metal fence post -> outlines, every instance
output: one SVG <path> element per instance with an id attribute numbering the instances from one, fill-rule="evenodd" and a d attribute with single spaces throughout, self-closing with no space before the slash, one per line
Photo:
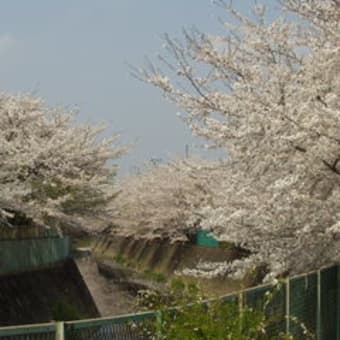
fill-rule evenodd
<path id="1" fill-rule="evenodd" d="M 286 334 L 289 334 L 290 332 L 290 280 L 288 277 L 286 280 L 286 308 L 285 312 L 286 316 Z"/>
<path id="2" fill-rule="evenodd" d="M 244 322 L 243 323 L 244 309 L 244 296 L 242 291 L 240 291 L 239 296 L 238 302 L 239 312 L 239 321 L 240 319 L 239 326 L 240 332 L 242 335 L 243 330 L 243 326 Z"/>
<path id="3" fill-rule="evenodd" d="M 161 312 L 160 310 L 156 312 L 156 339 L 158 340 L 162 339 L 162 310 Z"/>
<path id="4" fill-rule="evenodd" d="M 336 320 L 337 324 L 337 340 L 339 340 L 340 338 L 340 266 L 337 266 L 337 291 L 336 295 L 337 307 L 337 316 Z"/>
<path id="5" fill-rule="evenodd" d="M 321 340 L 322 339 L 321 334 L 322 334 L 321 329 L 321 287 L 321 272 L 319 269 L 317 272 L 317 319 L 316 332 L 316 336 L 317 340 Z"/>
<path id="6" fill-rule="evenodd" d="M 63 340 L 65 339 L 64 334 L 64 322 L 56 322 L 56 340 Z"/>

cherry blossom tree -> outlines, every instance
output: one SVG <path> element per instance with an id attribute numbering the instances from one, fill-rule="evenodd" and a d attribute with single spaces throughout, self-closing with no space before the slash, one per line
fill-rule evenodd
<path id="1" fill-rule="evenodd" d="M 118 199 L 113 202 L 113 214 L 114 233 L 137 238 L 153 238 L 168 239 L 172 241 L 187 241 L 200 226 L 201 217 L 200 210 L 211 203 L 211 189 L 217 177 L 210 175 L 218 168 L 217 163 L 208 162 L 198 159 L 180 159 L 165 163 L 154 165 L 150 164 L 140 173 L 126 178 L 120 184 L 121 192 Z"/>
<path id="2" fill-rule="evenodd" d="M 63 109 L 52 109 L 46 106 L 41 99 L 25 95 L 12 95 L 1 93 L 0 98 L 0 188 L 1 195 L 0 202 L 0 225 L 13 226 L 15 222 L 15 217 L 19 212 L 39 223 L 45 224 L 53 220 L 62 220 L 66 222 L 72 217 L 97 216 L 102 217 L 111 215 L 111 201 L 117 194 L 113 181 L 116 174 L 116 167 L 110 162 L 123 154 L 127 149 L 118 145 L 118 135 L 108 139 L 100 139 L 100 133 L 106 128 L 102 127 L 80 126 L 74 123 L 74 114 Z"/>
<path id="3" fill-rule="evenodd" d="M 197 275 L 217 275 L 231 272 L 239 276 L 259 265 L 267 265 L 268 271 L 267 280 L 282 274 L 310 270 L 339 260 L 340 198 L 340 2 L 336 0 L 281 0 L 282 16 L 272 21 L 267 19 L 265 7 L 256 3 L 253 16 L 245 17 L 229 4 L 222 1 L 216 2 L 228 12 L 224 36 L 215 36 L 196 31 L 185 31 L 182 41 L 165 36 L 166 54 L 160 57 L 160 66 L 152 65 L 148 68 L 140 70 L 137 76 L 161 89 L 165 97 L 176 104 L 182 111 L 182 117 L 196 135 L 206 138 L 211 145 L 225 148 L 228 155 L 224 165 L 214 172 L 214 176 L 218 176 L 219 185 L 212 187 L 213 197 L 198 213 L 203 216 L 202 224 L 214 230 L 221 240 L 231 241 L 251 251 L 251 256 L 232 263 L 205 264 L 191 273 Z"/>

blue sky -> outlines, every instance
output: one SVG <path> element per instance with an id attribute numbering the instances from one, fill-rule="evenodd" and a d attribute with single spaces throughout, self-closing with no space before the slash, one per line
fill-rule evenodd
<path id="1" fill-rule="evenodd" d="M 184 155 L 185 144 L 189 144 L 191 154 L 202 153 L 197 146 L 203 143 L 194 139 L 187 128 L 176 116 L 177 108 L 164 100 L 158 90 L 138 81 L 131 76 L 127 64 L 142 66 L 145 56 L 153 58 L 162 48 L 161 35 L 166 32 L 174 36 L 179 36 L 183 27 L 195 26 L 203 31 L 212 33 L 221 32 L 221 27 L 216 19 L 224 13 L 208 0 L 143 0 L 55 0 L 3 0 L 1 4 L 0 21 L 0 90 L 13 93 L 24 92 L 34 92 L 45 99 L 49 105 L 78 106 L 80 111 L 79 119 L 84 122 L 107 122 L 110 127 L 110 131 L 119 132 L 124 143 L 136 143 L 128 156 L 121 160 L 122 174 L 128 173 L 152 158 L 166 159 L 176 155 Z M 248 11 L 252 1 L 241 0 L 236 3 L 244 11 Z"/>

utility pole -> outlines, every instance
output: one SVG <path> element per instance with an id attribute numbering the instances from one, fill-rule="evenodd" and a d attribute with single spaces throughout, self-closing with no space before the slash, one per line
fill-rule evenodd
<path id="1" fill-rule="evenodd" d="M 189 144 L 185 144 L 185 158 L 188 159 L 189 157 Z"/>

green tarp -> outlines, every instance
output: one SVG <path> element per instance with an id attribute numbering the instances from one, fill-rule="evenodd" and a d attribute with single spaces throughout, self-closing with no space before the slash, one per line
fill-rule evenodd
<path id="1" fill-rule="evenodd" d="M 211 232 L 202 230 L 197 232 L 196 240 L 196 244 L 200 246 L 208 247 L 213 248 L 219 247 L 219 241 L 216 240 Z"/>

